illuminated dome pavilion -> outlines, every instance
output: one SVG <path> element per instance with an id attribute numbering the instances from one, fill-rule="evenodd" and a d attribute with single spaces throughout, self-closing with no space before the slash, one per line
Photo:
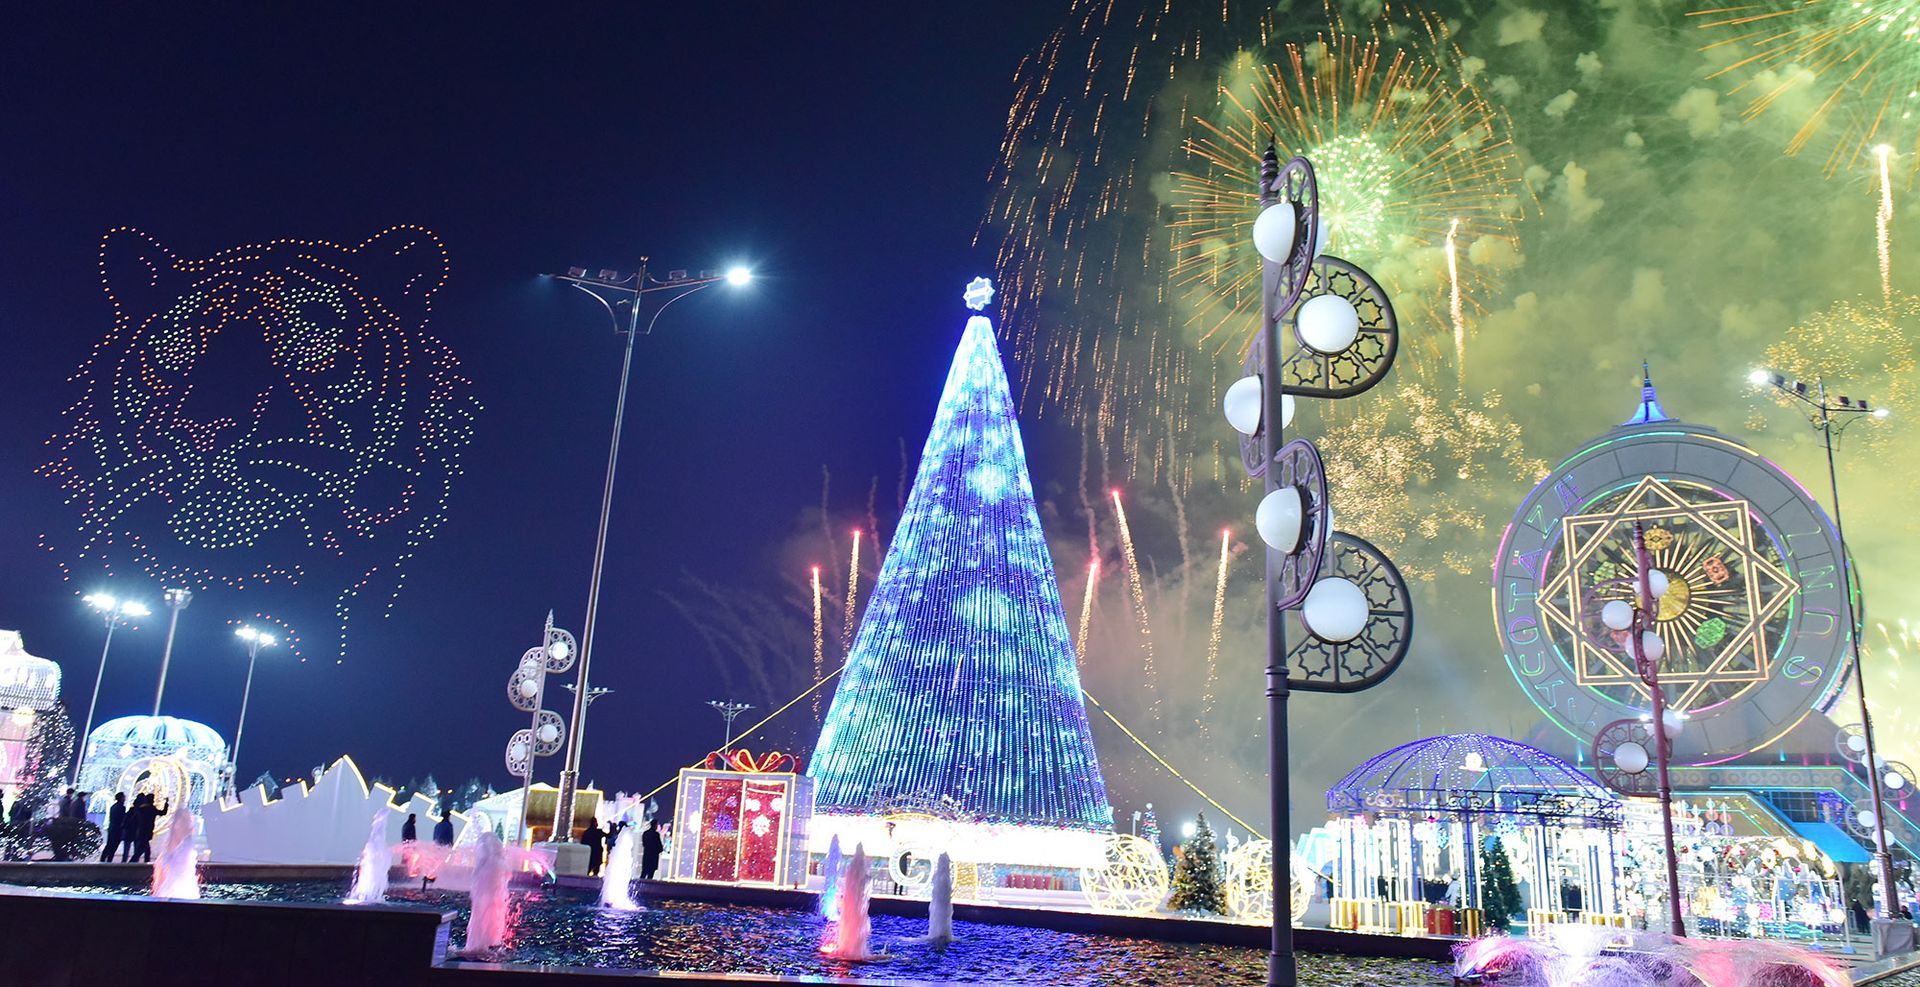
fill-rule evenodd
<path id="1" fill-rule="evenodd" d="M 908 502 L 861 621 L 808 771 L 817 783 L 809 846 L 820 852 L 836 834 L 845 848 L 861 842 L 870 853 L 910 852 L 928 858 L 944 849 L 957 861 L 1072 867 L 1099 863 L 1113 820 L 1080 689 L 1080 677 L 1055 574 L 1038 516 L 1015 410 L 990 319 L 978 313 L 969 319 L 953 359 Z M 969 307 L 979 312 L 991 299 L 991 284 L 976 278 L 965 295 Z"/>
<path id="2" fill-rule="evenodd" d="M 221 776 L 227 762 L 228 746 L 218 733 L 204 724 L 170 716 L 135 715 L 112 719 L 95 728 L 88 738 L 80 782 L 82 790 L 95 794 L 98 809 L 102 791 L 109 800 L 113 791 L 134 792 L 153 789 L 168 801 L 182 800 L 195 812 L 219 791 Z"/>

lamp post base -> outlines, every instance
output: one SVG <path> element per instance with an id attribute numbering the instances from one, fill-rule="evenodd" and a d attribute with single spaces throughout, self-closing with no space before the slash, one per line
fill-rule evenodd
<path id="1" fill-rule="evenodd" d="M 577 785 L 577 771 L 569 769 L 561 771 L 553 825 L 549 835 L 549 841 L 558 842 L 571 842 L 571 831 L 573 827 L 574 807 Z"/>

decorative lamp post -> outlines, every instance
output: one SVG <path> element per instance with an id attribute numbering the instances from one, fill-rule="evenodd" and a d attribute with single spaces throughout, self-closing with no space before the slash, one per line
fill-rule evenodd
<path id="1" fill-rule="evenodd" d="M 565 275 L 549 275 L 592 296 L 607 311 L 616 332 L 626 336 L 601 503 L 577 679 L 583 688 L 574 690 L 572 728 L 561 773 L 554 832 L 570 832 L 588 703 L 590 662 L 593 647 L 611 507 L 632 358 L 637 335 L 648 334 L 666 308 L 685 297 L 720 282 L 741 288 L 752 281 L 752 272 L 739 266 L 722 273 L 703 270 L 696 278 L 683 271 L 672 271 L 664 282 L 648 275 L 648 257 L 641 257 L 637 273 L 623 278 L 615 271 L 603 269 L 591 278 L 584 268 L 570 268 Z M 658 291 L 673 293 L 658 304 L 643 328 L 641 324 L 642 300 Z"/>
<path id="2" fill-rule="evenodd" d="M 1269 724 L 1270 796 L 1273 830 L 1272 933 L 1267 982 L 1271 987 L 1293 987 L 1299 982 L 1291 932 L 1291 861 L 1287 701 L 1291 691 L 1356 692 L 1378 684 L 1400 666 L 1411 640 L 1412 610 L 1406 582 L 1382 552 L 1358 537 L 1332 531 L 1324 466 L 1316 447 L 1307 440 L 1283 441 L 1296 397 L 1345 398 L 1365 392 L 1385 379 L 1398 348 L 1398 322 L 1384 290 L 1368 273 L 1350 262 L 1320 252 L 1322 233 L 1315 173 L 1307 158 L 1295 157 L 1282 169 L 1273 146 L 1263 155 L 1258 188 L 1261 210 L 1252 227 L 1252 240 L 1262 260 L 1263 323 L 1244 364 L 1244 376 L 1223 394 L 1223 412 L 1241 438 L 1242 459 L 1249 476 L 1263 479 L 1264 495 L 1255 513 L 1255 526 L 1266 545 L 1268 651 L 1266 671 Z M 1302 635 L 1289 649 L 1288 620 L 1299 623 Z"/>
<path id="3" fill-rule="evenodd" d="M 74 760 L 71 782 L 76 788 L 87 754 L 87 745 L 104 676 L 104 670 L 115 628 L 128 621 L 149 615 L 151 611 L 146 605 L 137 601 L 118 599 L 107 593 L 93 593 L 82 599 L 103 617 L 105 628 L 105 638 L 84 728 L 78 739 L 80 751 Z"/>
<path id="4" fill-rule="evenodd" d="M 229 775 L 229 789 L 232 785 L 232 780 L 238 776 L 238 753 L 250 698 L 251 681 L 253 676 L 259 651 L 276 645 L 278 639 L 273 635 L 243 624 L 235 630 L 235 635 L 246 644 L 249 660 L 243 693 L 243 699 L 230 756 Z"/>
<path id="5" fill-rule="evenodd" d="M 722 746 L 718 749 L 723 755 L 727 753 L 734 738 L 733 727 L 734 720 L 743 713 L 754 708 L 751 704 L 730 701 L 710 700 L 706 703 L 718 712 L 724 718 L 725 730 Z"/>
<path id="6" fill-rule="evenodd" d="M 153 715 L 160 716 L 161 704 L 180 612 L 188 607 L 193 595 L 190 589 L 183 587 L 178 588 L 163 589 L 163 601 L 171 612 L 168 630 L 164 645 L 156 692 Z"/>
<path id="7" fill-rule="evenodd" d="M 1755 386 L 1769 386 L 1803 404 L 1808 422 L 1822 434 L 1829 474 L 1835 534 L 1839 538 L 1850 622 L 1849 635 L 1855 688 L 1858 695 L 1865 768 L 1871 793 L 1876 866 L 1879 876 L 1879 906 L 1883 919 L 1896 917 L 1898 895 L 1885 825 L 1884 787 L 1887 761 L 1877 756 L 1873 721 L 1868 705 L 1860 644 L 1863 620 L 1863 606 L 1845 539 L 1834 452 L 1835 436 L 1860 418 L 1886 419 L 1889 409 L 1872 406 L 1867 400 L 1841 395 L 1830 401 L 1824 379 L 1816 379 L 1813 386 L 1764 369 L 1755 369 L 1748 377 Z"/>
<path id="8" fill-rule="evenodd" d="M 522 803 L 516 842 L 524 840 L 528 827 L 528 813 L 534 762 L 537 757 L 549 756 L 559 751 L 566 734 L 565 724 L 556 712 L 543 708 L 546 674 L 564 672 L 573 665 L 578 649 L 572 633 L 553 626 L 553 613 L 549 611 L 544 624 L 541 644 L 526 650 L 508 682 L 508 698 L 515 708 L 532 715 L 530 726 L 515 732 L 508 741 L 505 760 L 508 771 L 522 780 Z M 557 824 L 550 837 L 557 840 L 570 833 L 571 818 L 567 830 L 559 829 Z"/>

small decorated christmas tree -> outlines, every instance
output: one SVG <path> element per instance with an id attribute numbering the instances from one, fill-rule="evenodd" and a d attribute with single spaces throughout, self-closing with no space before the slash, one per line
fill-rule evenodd
<path id="1" fill-rule="evenodd" d="M 1194 833 L 1183 845 L 1172 879 L 1172 889 L 1168 904 L 1173 910 L 1225 914 L 1227 910 L 1223 870 L 1214 835 L 1202 814 L 1198 817 Z"/>
<path id="2" fill-rule="evenodd" d="M 1489 926 L 1500 929 L 1507 928 L 1513 916 L 1521 911 L 1523 906 L 1508 855 L 1498 837 L 1488 837 L 1482 849 L 1481 860 L 1481 874 L 1482 878 L 1481 901 Z"/>
<path id="3" fill-rule="evenodd" d="M 1143 814 L 1139 835 L 1153 845 L 1155 851 L 1164 857 L 1167 852 L 1161 838 L 1161 832 L 1152 803 L 1147 803 Z"/>

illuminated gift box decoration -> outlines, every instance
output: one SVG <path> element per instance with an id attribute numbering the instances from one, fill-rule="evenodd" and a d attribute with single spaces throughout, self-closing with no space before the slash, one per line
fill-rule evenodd
<path id="1" fill-rule="evenodd" d="M 792 756 L 772 751 L 757 757 L 744 750 L 711 754 L 702 768 L 682 769 L 677 782 L 674 848 L 667 876 L 675 880 L 791 886 L 803 885 L 807 876 L 806 830 L 813 810 L 813 780 L 798 772 L 798 763 Z"/>

